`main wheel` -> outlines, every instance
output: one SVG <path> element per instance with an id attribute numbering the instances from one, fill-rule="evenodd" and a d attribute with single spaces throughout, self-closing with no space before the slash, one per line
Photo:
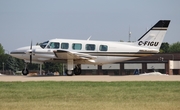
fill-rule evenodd
<path id="1" fill-rule="evenodd" d="M 76 75 L 80 75 L 81 73 L 81 68 L 75 67 L 74 70 L 74 74 Z"/>
<path id="2" fill-rule="evenodd" d="M 22 72 L 23 76 L 24 75 L 30 74 L 29 73 L 28 69 L 23 69 Z"/>
<path id="3" fill-rule="evenodd" d="M 65 72 L 67 76 L 72 76 L 73 74 L 73 70 L 66 70 Z"/>

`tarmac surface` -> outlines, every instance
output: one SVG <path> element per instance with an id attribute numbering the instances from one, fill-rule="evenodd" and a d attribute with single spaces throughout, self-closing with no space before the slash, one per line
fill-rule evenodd
<path id="1" fill-rule="evenodd" d="M 5 82 L 9 82 L 18 81 L 22 82 L 31 81 L 101 81 L 105 82 L 120 81 L 180 81 L 180 75 L 169 75 L 153 76 L 145 76 L 135 75 L 119 76 L 100 75 L 88 75 L 72 76 L 21 76 L 5 75 L 0 75 L 0 83 L 1 81 Z"/>

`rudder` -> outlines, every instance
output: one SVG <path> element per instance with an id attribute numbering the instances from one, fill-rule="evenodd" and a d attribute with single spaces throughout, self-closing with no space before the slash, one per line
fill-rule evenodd
<path id="1" fill-rule="evenodd" d="M 167 31 L 168 25 L 169 27 L 170 20 L 161 20 L 159 21 L 150 29 L 140 38 L 138 39 L 137 44 L 139 46 L 141 46 L 152 49 L 158 49 L 158 51 L 161 45 L 165 35 Z"/>

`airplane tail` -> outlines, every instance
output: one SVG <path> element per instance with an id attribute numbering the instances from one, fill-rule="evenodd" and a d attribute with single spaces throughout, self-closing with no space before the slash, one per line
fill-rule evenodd
<path id="1" fill-rule="evenodd" d="M 159 49 L 162 43 L 168 27 L 170 22 L 170 20 L 161 20 L 159 21 L 150 29 L 140 38 L 138 40 L 136 43 L 137 45 L 143 47 L 151 49 L 154 49 L 159 51 Z"/>

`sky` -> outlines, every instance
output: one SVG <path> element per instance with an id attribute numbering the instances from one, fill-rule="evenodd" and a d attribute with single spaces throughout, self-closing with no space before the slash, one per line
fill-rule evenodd
<path id="1" fill-rule="evenodd" d="M 147 29 L 151 28 L 154 24 L 160 20 L 171 20 L 168 30 L 165 37 L 164 42 L 168 42 L 170 44 L 180 41 L 180 34 L 179 36 L 180 28 L 180 0 L 0 0 L 0 42 L 4 48 L 6 53 L 8 53 L 13 50 L 20 47 L 26 46 L 30 46 L 32 40 L 34 45 L 48 40 L 56 38 L 73 39 L 82 39 L 86 40 L 91 36 L 91 40 L 110 41 L 128 41 L 129 37 L 129 29 L 131 32 L 131 41 L 135 41 L 139 38 L 145 33 Z"/>

